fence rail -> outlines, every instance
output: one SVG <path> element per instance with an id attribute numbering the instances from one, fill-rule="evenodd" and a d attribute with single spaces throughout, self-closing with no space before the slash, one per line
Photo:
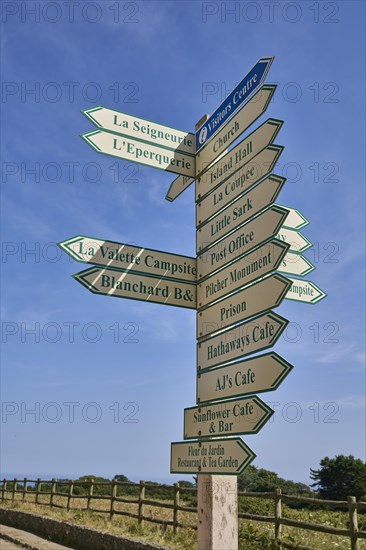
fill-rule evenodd
<path id="1" fill-rule="evenodd" d="M 110 520 L 115 516 L 124 516 L 135 519 L 141 524 L 145 521 L 159 524 L 165 529 L 170 525 L 176 533 L 177 528 L 188 528 L 197 529 L 195 524 L 188 525 L 180 522 L 180 512 L 197 513 L 197 507 L 181 505 L 181 498 L 184 493 L 197 493 L 197 488 L 183 487 L 177 483 L 173 485 L 161 485 L 149 484 L 144 481 L 137 483 L 112 480 L 111 482 L 97 482 L 92 479 L 84 481 L 43 480 L 39 479 L 34 480 L 25 478 L 21 480 L 16 479 L 10 480 L 4 478 L 1 482 L 1 502 L 28 502 L 31 494 L 35 504 L 71 510 L 73 501 L 86 500 L 85 510 L 92 512 L 109 514 Z M 287 526 L 350 538 L 350 550 L 360 550 L 359 539 L 366 539 L 366 532 L 358 529 L 358 512 L 366 509 L 366 502 L 358 501 L 353 496 L 349 496 L 347 501 L 322 500 L 315 498 L 282 494 L 280 488 L 273 492 L 238 492 L 238 496 L 273 500 L 275 515 L 271 516 L 239 512 L 238 517 L 243 519 L 274 524 L 274 536 L 276 540 L 281 540 L 282 527 Z M 325 507 L 348 510 L 349 528 L 344 529 L 287 518 L 282 516 L 282 503 L 314 504 L 318 507 Z M 146 498 L 146 492 L 148 488 L 158 490 L 170 490 L 172 495 L 172 503 L 162 502 L 158 500 Z M 152 517 L 145 514 L 145 506 L 167 509 L 173 511 L 172 520 Z M 135 498 L 127 496 L 118 496 L 118 487 L 131 487 L 136 489 L 139 495 Z M 137 512 L 116 509 L 116 503 L 132 504 L 137 506 Z M 92 508 L 92 500 L 110 501 L 106 509 Z M 87 490 L 87 494 L 74 494 L 76 486 L 81 486 Z M 97 487 L 108 489 L 108 494 L 96 494 Z M 66 506 L 55 501 L 56 497 L 66 498 Z M 295 546 L 300 550 L 315 550 L 305 546 Z M 281 541 L 286 548 L 291 548 L 291 544 Z M 47 501 L 39 499 L 48 495 Z M 67 487 L 67 491 L 62 491 L 63 486 Z"/>

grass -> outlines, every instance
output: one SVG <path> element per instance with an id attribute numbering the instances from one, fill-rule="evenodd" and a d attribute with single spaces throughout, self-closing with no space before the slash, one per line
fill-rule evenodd
<path id="1" fill-rule="evenodd" d="M 16 502 L 6 501 L 1 506 L 40 514 L 57 519 L 89 527 L 113 534 L 130 537 L 143 541 L 150 542 L 176 550 L 191 550 L 197 547 L 197 540 L 196 531 L 192 528 L 179 529 L 175 534 L 170 526 L 165 528 L 145 521 L 142 526 L 134 519 L 115 515 L 111 521 L 108 513 L 101 513 L 89 511 L 81 507 L 82 500 L 76 499 L 72 502 L 72 510 L 53 508 L 45 505 L 49 500 L 49 495 L 41 495 L 41 504 L 34 504 L 34 496 L 30 492 L 25 503 L 21 502 L 21 494 L 16 495 Z M 282 540 L 295 546 L 304 545 L 318 549 L 331 550 L 350 550 L 350 538 L 289 527 L 282 526 Z M 239 550 L 276 550 L 282 547 L 274 539 L 274 526 L 270 523 L 262 523 L 240 519 L 239 524 Z M 301 521 L 346 529 L 348 528 L 348 513 L 340 511 L 296 509 L 283 505 L 283 516 Z M 273 503 L 262 499 L 246 498 L 240 497 L 240 510 L 263 515 L 273 515 Z M 144 505 L 144 516 L 151 518 L 157 518 L 168 521 L 173 519 L 173 510 Z M 184 524 L 193 526 L 197 522 L 196 513 L 179 512 L 179 522 Z M 109 511 L 110 501 L 95 498 L 92 502 L 92 508 Z M 121 510 L 137 513 L 137 504 L 115 503 L 115 510 Z M 366 514 L 359 514 L 359 528 L 366 531 Z M 54 502 L 66 507 L 67 497 L 55 497 Z M 366 539 L 359 541 L 360 550 L 366 550 Z M 161 502 L 171 503 L 172 501 L 158 499 Z M 185 504 L 182 498 L 181 505 Z"/>

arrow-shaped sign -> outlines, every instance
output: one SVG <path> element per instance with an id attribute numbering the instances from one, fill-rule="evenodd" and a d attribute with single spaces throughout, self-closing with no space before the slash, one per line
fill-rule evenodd
<path id="1" fill-rule="evenodd" d="M 292 252 L 288 252 L 278 268 L 278 271 L 291 275 L 304 276 L 306 275 L 315 269 L 315 266 L 305 257 L 301 254 L 296 253 Z"/>
<path id="2" fill-rule="evenodd" d="M 154 144 L 175 151 L 177 150 L 183 153 L 187 153 L 194 156 L 195 152 L 194 134 L 182 131 L 121 112 L 99 106 L 82 111 L 85 116 L 99 128 L 104 129 L 131 139 L 150 144 Z"/>
<path id="3" fill-rule="evenodd" d="M 235 475 L 240 474 L 253 461 L 256 456 L 252 450 L 239 438 L 229 438 L 225 439 L 217 439 L 187 442 L 173 442 L 171 445 L 171 465 L 170 469 L 171 473 Z"/>
<path id="4" fill-rule="evenodd" d="M 195 157 L 191 156 L 187 153 L 183 153 L 152 144 L 140 141 L 105 130 L 97 130 L 80 135 L 94 150 L 100 153 L 106 154 L 129 161 L 180 174 L 193 177 L 195 176 Z"/>
<path id="5" fill-rule="evenodd" d="M 216 133 L 244 104 L 253 94 L 257 90 L 264 80 L 275 57 L 268 57 L 266 58 L 260 58 L 256 64 L 208 119 L 196 132 L 196 151 L 199 151 Z"/>
<path id="6" fill-rule="evenodd" d="M 269 119 L 260 126 L 231 150 L 224 155 L 210 167 L 198 178 L 196 188 L 196 201 L 201 201 L 219 185 L 235 174 L 241 168 L 256 157 L 262 150 L 272 144 L 283 124 L 283 121 L 275 119 Z"/>
<path id="7" fill-rule="evenodd" d="M 278 205 L 288 210 L 289 214 L 286 219 L 286 222 L 284 226 L 285 227 L 292 229 L 299 230 L 308 225 L 310 222 L 298 210 L 288 207 L 289 206 Z"/>
<path id="8" fill-rule="evenodd" d="M 196 235 L 197 239 L 197 250 L 201 249 L 200 243 L 208 243 L 221 238 L 226 234 L 249 220 L 254 216 L 269 206 L 273 204 L 280 192 L 286 180 L 287 179 L 274 175 L 272 175 L 266 178 L 253 188 L 246 192 L 242 193 L 232 202 L 203 225 L 198 226 Z M 199 205 L 197 205 L 198 212 L 200 210 Z"/>
<path id="9" fill-rule="evenodd" d="M 277 236 L 278 239 L 290 244 L 290 250 L 294 252 L 301 253 L 305 251 L 312 246 L 312 243 L 298 231 L 282 227 Z"/>
<path id="10" fill-rule="evenodd" d="M 288 320 L 272 312 L 270 312 L 240 324 L 234 327 L 200 342 L 197 345 L 197 361 L 198 369 L 203 369 L 215 367 L 222 364 L 228 363 L 245 356 L 268 348 L 274 345 L 288 324 Z"/>
<path id="11" fill-rule="evenodd" d="M 198 311 L 197 316 L 197 338 L 207 337 L 209 335 L 230 327 L 237 323 L 254 316 L 272 309 L 278 307 L 281 303 L 292 284 L 290 280 L 283 276 L 276 273 L 249 286 L 223 299 L 204 309 Z"/>
<path id="12" fill-rule="evenodd" d="M 184 409 L 184 439 L 194 439 L 204 437 L 210 437 L 255 434 L 259 432 L 273 414 L 275 412 L 259 398 L 256 396 L 236 400 L 224 401 L 217 403 Z"/>
<path id="13" fill-rule="evenodd" d="M 265 243 L 274 238 L 283 224 L 288 212 L 285 210 L 276 206 L 272 206 L 261 214 L 218 242 L 205 243 L 205 249 L 202 249 L 197 258 L 197 272 L 199 280 L 212 274 L 217 271 L 222 269 L 231 262 L 238 259 L 260 245 Z M 203 251 L 209 246 L 209 250 Z M 202 247 L 204 243 L 200 243 Z"/>
<path id="14" fill-rule="evenodd" d="M 113 268 L 126 272 L 144 274 L 166 279 L 171 279 L 194 283 L 196 280 L 196 259 L 192 257 L 183 256 L 113 241 L 103 240 L 86 236 L 79 235 L 58 243 L 59 247 L 77 261 L 85 263 Z"/>
<path id="15" fill-rule="evenodd" d="M 314 304 L 318 302 L 328 295 L 324 292 L 316 285 L 312 282 L 298 279 L 291 278 L 287 278 L 292 282 L 292 286 L 288 292 L 287 299 L 298 301 L 306 303 Z"/>
<path id="16" fill-rule="evenodd" d="M 197 292 L 198 308 L 205 306 L 228 294 L 241 289 L 255 280 L 260 278 L 278 269 L 281 262 L 286 255 L 289 245 L 275 239 L 271 242 L 261 246 L 242 257 L 219 272 L 198 283 L 197 288 Z"/>
<path id="17" fill-rule="evenodd" d="M 196 200 L 202 200 L 202 196 L 207 192 L 212 190 L 242 167 L 244 163 L 248 162 L 274 141 L 284 121 L 274 119 L 269 119 L 259 127 L 246 138 L 230 151 L 225 154 L 222 158 L 218 158 L 212 165 L 199 179 L 196 186 Z M 171 184 L 165 198 L 170 201 L 174 200 L 186 189 L 194 182 L 194 179 L 184 176 L 178 176 Z M 213 209 L 209 205 L 208 209 Z"/>
<path id="18" fill-rule="evenodd" d="M 230 398 L 276 390 L 292 369 L 294 367 L 273 351 L 266 354 L 214 369 L 199 372 L 197 376 L 197 403 L 202 403 L 216 401 L 221 401 Z"/>
<path id="19" fill-rule="evenodd" d="M 158 303 L 194 309 L 196 308 L 196 285 L 193 283 L 187 283 L 160 278 L 135 274 L 127 273 L 107 268 L 102 268 L 96 267 L 85 270 L 74 275 L 75 279 L 93 293 L 110 296 Z"/>
<path id="20" fill-rule="evenodd" d="M 264 85 L 229 122 L 223 126 L 215 136 L 196 156 L 196 175 L 200 176 L 218 156 L 241 136 L 243 132 L 249 128 L 266 110 L 271 100 L 276 89 L 276 85 Z"/>

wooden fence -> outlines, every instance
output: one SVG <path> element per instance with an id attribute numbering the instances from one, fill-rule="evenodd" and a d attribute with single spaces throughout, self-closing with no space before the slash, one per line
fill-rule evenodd
<path id="1" fill-rule="evenodd" d="M 196 528 L 195 524 L 184 524 L 179 521 L 179 512 L 197 513 L 197 506 L 185 506 L 181 504 L 181 498 L 184 493 L 192 493 L 197 494 L 197 488 L 183 487 L 177 483 L 172 486 L 168 485 L 148 484 L 141 480 L 139 484 L 131 482 L 121 482 L 114 480 L 110 482 L 96 482 L 92 479 L 85 481 L 58 481 L 54 479 L 46 481 L 40 479 L 32 480 L 25 478 L 21 481 L 17 479 L 12 480 L 2 479 L 1 484 L 1 502 L 30 501 L 29 497 L 32 496 L 32 503 L 70 510 L 74 500 L 85 501 L 85 510 L 98 513 L 108 513 L 111 520 L 116 514 L 136 519 L 140 524 L 144 521 L 160 524 L 165 529 L 170 525 L 175 531 L 179 528 Z M 282 526 L 286 526 L 350 538 L 350 550 L 360 550 L 359 539 L 366 539 L 366 532 L 358 529 L 358 512 L 366 509 L 366 502 L 356 501 L 355 497 L 350 496 L 347 501 L 336 501 L 282 494 L 280 488 L 274 492 L 238 492 L 238 496 L 250 498 L 269 499 L 273 501 L 274 516 L 261 515 L 238 512 L 239 518 L 274 524 L 274 535 L 276 540 L 280 540 L 284 547 L 290 548 L 294 546 L 281 540 Z M 295 503 L 341 510 L 348 509 L 349 529 L 344 529 L 286 518 L 282 514 L 282 503 Z M 149 488 L 156 490 L 170 490 L 173 496 L 172 503 L 163 502 L 145 497 L 145 491 Z M 156 518 L 145 515 L 145 506 L 168 509 L 172 511 L 172 520 Z M 138 491 L 138 497 L 118 496 L 118 487 L 132 487 Z M 116 503 L 134 504 L 137 508 L 137 513 L 116 509 Z M 92 508 L 92 500 L 110 501 L 105 509 Z M 75 494 L 74 490 L 76 486 L 88 487 L 87 494 Z M 95 490 L 101 486 L 105 487 L 109 485 L 108 494 L 96 494 Z M 56 497 L 64 497 L 66 501 L 66 506 L 55 501 Z M 296 546 L 297 550 L 315 550 L 305 546 Z M 41 497 L 48 496 L 47 500 L 41 502 Z M 67 484 L 67 491 L 60 491 Z"/>

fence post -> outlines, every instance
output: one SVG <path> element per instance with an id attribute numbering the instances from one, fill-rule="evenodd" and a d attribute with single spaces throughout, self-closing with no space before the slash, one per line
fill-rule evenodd
<path id="1" fill-rule="evenodd" d="M 178 509 L 180 505 L 180 488 L 179 483 L 175 483 L 174 486 L 174 502 L 173 523 L 173 527 L 174 533 L 176 533 L 178 526 L 178 515 L 179 511 Z"/>
<path id="2" fill-rule="evenodd" d="M 358 527 L 357 508 L 357 504 L 355 496 L 349 496 L 348 499 L 349 516 L 350 530 L 351 546 L 351 550 L 359 550 L 358 535 Z"/>
<path id="3" fill-rule="evenodd" d="M 2 494 L 2 501 L 3 503 L 6 499 L 5 498 L 5 494 L 7 491 L 7 479 L 5 478 L 3 479 Z"/>
<path id="4" fill-rule="evenodd" d="M 24 503 L 27 499 L 27 494 L 28 482 L 27 478 L 24 478 L 23 485 L 23 497 L 22 499 Z"/>
<path id="5" fill-rule="evenodd" d="M 18 482 L 18 481 L 15 477 L 13 483 L 12 501 L 13 503 L 15 500 L 15 496 L 17 488 Z"/>
<path id="6" fill-rule="evenodd" d="M 74 483 L 75 482 L 71 481 L 69 483 L 69 490 L 67 502 L 67 510 L 70 510 L 70 506 L 73 493 Z"/>
<path id="7" fill-rule="evenodd" d="M 110 519 L 112 520 L 114 512 L 114 502 L 117 495 L 117 483 L 115 479 L 113 479 L 111 483 L 111 496 L 110 515 Z"/>
<path id="8" fill-rule="evenodd" d="M 38 498 L 41 491 L 41 479 L 39 478 L 37 478 L 36 485 L 36 490 L 35 503 L 38 504 L 39 502 L 39 498 Z"/>
<path id="9" fill-rule="evenodd" d="M 282 510 L 281 489 L 279 488 L 275 490 L 275 539 L 279 539 L 281 536 L 281 528 Z"/>
<path id="10" fill-rule="evenodd" d="M 53 478 L 52 477 L 51 486 L 50 504 L 51 509 L 53 505 L 53 501 L 56 490 L 56 480 Z"/>
<path id="11" fill-rule="evenodd" d="M 87 510 L 89 510 L 90 509 L 90 505 L 91 499 L 93 495 L 94 483 L 94 478 L 90 479 L 89 490 L 87 501 Z"/>
<path id="12" fill-rule="evenodd" d="M 139 497 L 138 506 L 138 522 L 141 526 L 143 523 L 144 509 L 145 489 L 145 481 L 140 480 L 140 485 Z"/>

